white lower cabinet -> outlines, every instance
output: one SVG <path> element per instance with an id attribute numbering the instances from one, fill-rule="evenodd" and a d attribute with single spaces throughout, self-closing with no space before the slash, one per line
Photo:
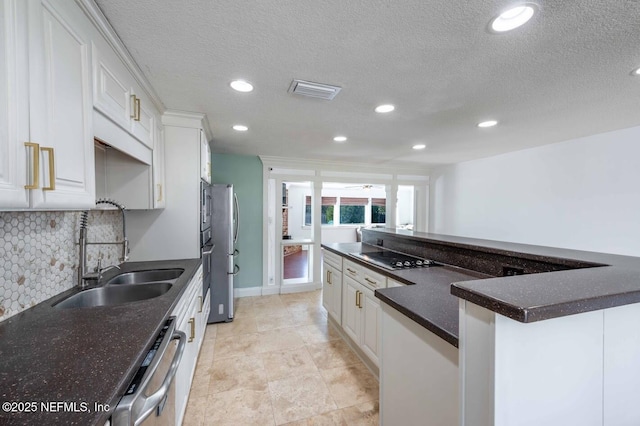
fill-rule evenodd
<path id="1" fill-rule="evenodd" d="M 322 302 L 324 307 L 328 313 L 338 324 L 342 324 L 342 273 L 334 267 L 323 261 L 323 272 L 324 276 L 323 287 L 323 297 Z"/>
<path id="2" fill-rule="evenodd" d="M 342 325 L 344 332 L 356 343 L 360 344 L 360 330 L 361 316 L 360 309 L 358 304 L 361 285 L 348 276 L 343 276 L 343 305 Z"/>
<path id="3" fill-rule="evenodd" d="M 172 313 L 177 317 L 177 328 L 185 333 L 188 338 L 181 362 L 175 377 L 176 403 L 176 424 L 181 424 L 184 416 L 199 352 L 204 336 L 208 314 L 208 308 L 209 292 L 203 301 L 202 292 L 203 278 L 201 266 L 189 284 L 182 298 Z"/>
<path id="4" fill-rule="evenodd" d="M 349 275 L 343 275 L 343 299 L 342 326 L 344 331 L 362 350 L 373 363 L 377 366 L 379 362 L 380 346 L 380 304 L 374 294 L 373 290 L 351 278 Z"/>
<path id="5" fill-rule="evenodd" d="M 362 307 L 361 336 L 361 346 L 366 355 L 377 365 L 379 365 L 380 347 L 380 335 L 381 309 L 380 304 L 375 296 L 373 291 L 363 286 L 360 303 Z"/>
<path id="6" fill-rule="evenodd" d="M 362 352 L 377 367 L 379 363 L 380 347 L 380 329 L 381 313 L 380 304 L 374 293 L 374 289 L 387 287 L 387 277 L 361 265 L 324 249 L 323 256 L 323 305 L 331 317 L 340 325 L 345 334 L 360 348 Z"/>

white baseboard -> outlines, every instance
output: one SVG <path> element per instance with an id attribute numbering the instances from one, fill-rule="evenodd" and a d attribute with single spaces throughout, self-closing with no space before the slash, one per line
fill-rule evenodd
<path id="1" fill-rule="evenodd" d="M 284 294 L 293 293 L 313 291 L 321 288 L 317 284 L 311 283 L 306 284 L 292 285 L 285 285 L 280 287 L 280 294 Z"/>
<path id="2" fill-rule="evenodd" d="M 280 287 L 278 286 L 272 286 L 268 287 L 262 287 L 261 289 L 262 293 L 260 294 L 265 295 L 275 295 L 280 294 Z"/>
<path id="3" fill-rule="evenodd" d="M 308 283 L 308 284 L 282 286 L 257 287 L 234 288 L 234 298 L 249 297 L 253 296 L 270 295 L 303 292 L 313 291 L 322 288 L 321 284 Z"/>
<path id="4" fill-rule="evenodd" d="M 245 288 L 234 288 L 234 298 L 248 297 L 253 296 L 258 296 L 262 295 L 262 287 L 249 287 Z"/>

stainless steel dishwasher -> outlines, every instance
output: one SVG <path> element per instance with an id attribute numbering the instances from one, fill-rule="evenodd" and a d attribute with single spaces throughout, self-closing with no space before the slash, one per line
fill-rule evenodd
<path id="1" fill-rule="evenodd" d="M 175 412 L 175 387 L 173 381 L 184 351 L 186 342 L 186 334 L 176 329 L 175 317 L 169 317 L 140 366 L 127 390 L 115 409 L 111 421 L 113 426 L 152 425 L 174 425 L 176 417 Z"/>

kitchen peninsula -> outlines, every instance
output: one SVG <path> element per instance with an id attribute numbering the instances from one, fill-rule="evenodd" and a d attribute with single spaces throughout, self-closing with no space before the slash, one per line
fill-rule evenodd
<path id="1" fill-rule="evenodd" d="M 374 294 L 382 302 L 379 317 L 381 404 L 381 423 L 392 424 L 402 417 L 404 424 L 443 424 L 490 425 L 579 424 L 584 425 L 639 424 L 640 409 L 632 402 L 640 387 L 640 338 L 633 331 L 640 318 L 640 258 L 388 229 L 364 230 L 362 244 L 333 244 L 324 246 L 326 250 L 385 275 L 388 280 L 409 285 L 392 288 L 379 287 Z M 377 250 L 381 247 L 443 264 L 441 268 L 388 270 L 363 261 L 350 254 L 358 251 Z"/>

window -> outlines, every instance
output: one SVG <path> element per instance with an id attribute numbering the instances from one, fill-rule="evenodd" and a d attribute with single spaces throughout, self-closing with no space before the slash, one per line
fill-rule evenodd
<path id="1" fill-rule="evenodd" d="M 326 225 L 334 225 L 334 211 L 337 200 L 337 197 L 321 197 L 321 224 Z M 305 196 L 305 226 L 311 226 L 311 209 L 312 209 L 310 196 Z"/>
<path id="2" fill-rule="evenodd" d="M 369 203 L 369 198 L 362 198 L 340 197 L 340 224 L 365 224 L 365 206 Z"/>
<path id="3" fill-rule="evenodd" d="M 386 200 L 383 198 L 371 198 L 371 224 L 384 224 L 386 220 Z"/>
<path id="4" fill-rule="evenodd" d="M 304 225 L 306 226 L 310 226 L 311 224 L 312 211 L 311 200 L 311 196 L 306 196 L 305 199 L 305 220 Z"/>

